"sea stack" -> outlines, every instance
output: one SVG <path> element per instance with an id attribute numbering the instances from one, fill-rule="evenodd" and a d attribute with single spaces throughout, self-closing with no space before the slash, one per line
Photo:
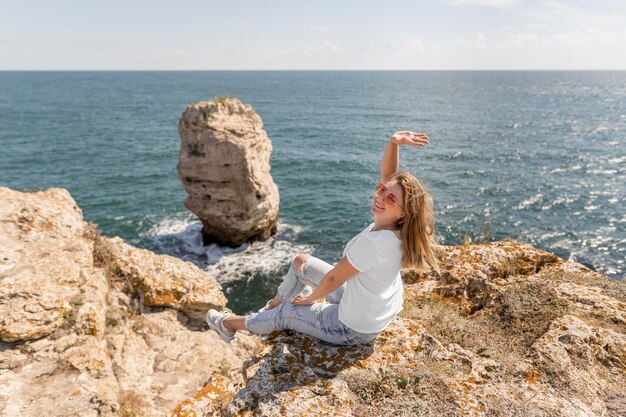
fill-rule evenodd
<path id="1" fill-rule="evenodd" d="M 277 231 L 279 204 L 278 189 L 270 174 L 270 157 L 272 146 L 260 117 L 249 104 L 244 104 L 237 98 L 220 96 L 215 99 L 191 104 L 185 109 L 179 122 L 179 131 L 181 146 L 177 168 L 178 176 L 188 194 L 184 204 L 186 208 L 195 214 L 203 223 L 203 238 L 205 245 L 212 242 L 236 248 L 251 238 L 266 240 Z"/>

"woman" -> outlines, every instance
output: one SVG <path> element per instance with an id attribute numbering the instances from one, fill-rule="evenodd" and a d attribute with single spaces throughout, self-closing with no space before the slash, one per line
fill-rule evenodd
<path id="1" fill-rule="evenodd" d="M 428 144 L 428 135 L 400 130 L 390 138 L 381 163 L 381 182 L 378 186 L 370 209 L 375 221 L 346 244 L 341 261 L 334 267 L 320 259 L 306 254 L 297 254 L 276 294 L 260 311 L 243 317 L 211 310 L 206 315 L 207 324 L 229 343 L 238 330 L 247 330 L 252 333 L 265 334 L 280 330 L 292 329 L 338 345 L 366 344 L 376 338 L 402 310 L 403 286 L 400 274 L 401 268 L 413 268 L 423 272 L 428 262 L 438 272 L 435 251 L 437 244 L 434 234 L 433 201 L 418 179 L 407 172 L 397 172 L 399 156 L 399 145 L 423 146 Z M 320 302 L 323 297 L 328 302 Z"/>

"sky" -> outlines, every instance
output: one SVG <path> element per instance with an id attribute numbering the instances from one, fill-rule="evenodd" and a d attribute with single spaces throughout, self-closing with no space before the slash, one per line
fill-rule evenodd
<path id="1" fill-rule="evenodd" d="M 517 0 L 489 0 L 374 1 L 366 0 L 250 1 L 228 0 L 164 1 L 156 0 L 56 1 L 0 0 L 0 70 L 403 70 L 626 69 L 626 0 L 575 0 L 571 1 Z"/>

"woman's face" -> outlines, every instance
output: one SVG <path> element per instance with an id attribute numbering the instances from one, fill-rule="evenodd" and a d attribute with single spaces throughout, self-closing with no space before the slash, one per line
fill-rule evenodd
<path id="1" fill-rule="evenodd" d="M 384 193 L 377 193 L 375 194 L 372 202 L 371 211 L 377 224 L 392 225 L 395 227 L 398 220 L 404 213 L 402 206 L 403 198 L 403 189 L 396 181 L 384 182 L 388 194 L 389 193 L 396 197 L 397 202 L 395 206 L 385 201 Z"/>

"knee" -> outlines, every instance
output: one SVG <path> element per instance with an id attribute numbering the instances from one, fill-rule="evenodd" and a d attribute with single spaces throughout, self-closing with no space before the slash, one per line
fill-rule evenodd
<path id="1" fill-rule="evenodd" d="M 304 271 L 303 266 L 308 258 L 310 257 L 310 255 L 301 253 L 301 254 L 296 255 L 292 263 L 294 267 L 298 272 L 302 274 Z"/>
<path id="2" fill-rule="evenodd" d="M 277 328 L 281 330 L 285 330 L 289 328 L 289 317 L 293 317 L 294 313 L 294 306 L 289 302 L 284 302 L 278 306 L 275 310 L 276 310 L 274 319 L 274 323 Z"/>

